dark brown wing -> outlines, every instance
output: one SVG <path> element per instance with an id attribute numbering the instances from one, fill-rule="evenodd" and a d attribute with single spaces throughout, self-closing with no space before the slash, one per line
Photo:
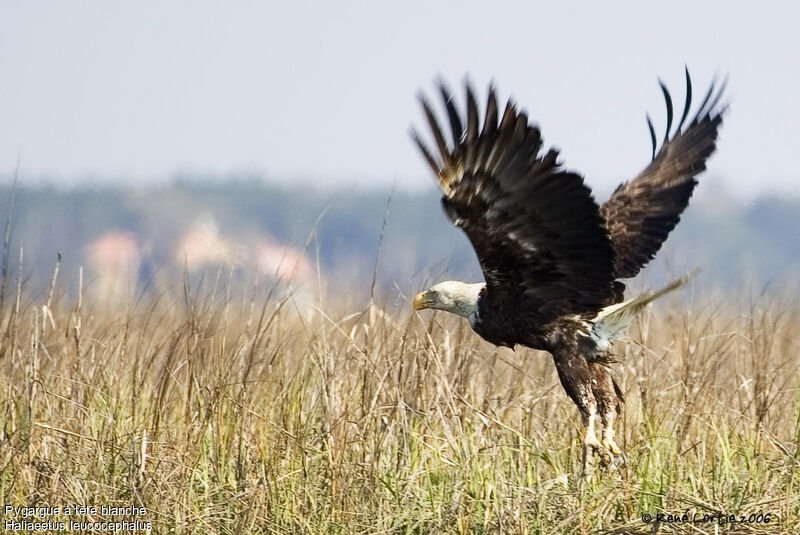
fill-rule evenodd
<path id="1" fill-rule="evenodd" d="M 706 161 L 715 150 L 715 144 L 726 106 L 720 103 L 725 84 L 717 91 L 713 82 L 694 117 L 683 131 L 683 126 L 691 107 L 691 80 L 686 69 L 686 101 L 682 117 L 674 134 L 670 135 L 672 124 L 672 100 L 665 86 L 661 83 L 667 107 L 667 124 L 665 136 L 660 149 L 656 152 L 657 145 L 652 122 L 647 118 L 653 143 L 653 160 L 634 180 L 620 185 L 600 210 L 616 253 L 615 270 L 617 277 L 626 278 L 635 276 L 655 255 L 670 232 L 680 220 L 680 215 L 686 207 L 697 183 L 696 176 L 706 169 Z"/>
<path id="2" fill-rule="evenodd" d="M 440 89 L 449 120 L 451 142 L 447 140 L 427 100 L 420 98 L 436 144 L 436 154 L 425 145 L 415 131 L 412 135 L 437 177 L 443 196 L 443 206 L 450 220 L 466 232 L 478 256 L 487 283 L 486 296 L 534 303 L 545 315 L 594 311 L 614 300 L 613 250 L 595 202 L 581 176 L 561 169 L 555 149 L 541 155 L 542 139 L 539 129 L 528 122 L 528 117 L 509 101 L 500 120 L 495 90 L 490 87 L 483 123 L 479 126 L 478 107 L 472 89 L 466 84 L 466 116 L 459 113 L 448 90 L 442 85 Z"/>

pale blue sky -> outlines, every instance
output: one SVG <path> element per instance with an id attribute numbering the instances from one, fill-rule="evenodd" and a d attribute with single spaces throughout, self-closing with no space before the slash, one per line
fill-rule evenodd
<path id="1" fill-rule="evenodd" d="M 799 3 L 699 2 L 634 3 L 630 2 L 335 2 L 73 1 L 53 2 L 0 0 L 0 175 L 9 176 L 20 157 L 22 177 L 51 176 L 71 183 L 88 175 L 95 180 L 157 181 L 182 171 L 204 173 L 257 172 L 286 181 L 302 180 L 332 186 L 354 182 L 388 189 L 392 182 L 413 187 L 432 187 L 428 173 L 408 137 L 409 125 L 422 122 L 414 94 L 421 88 L 428 90 L 439 73 L 455 87 L 467 72 L 479 87 L 494 78 L 502 95 L 512 94 L 542 127 L 546 142 L 562 148 L 562 159 L 602 192 L 635 174 L 649 159 L 649 138 L 644 120 L 646 110 L 662 125 L 663 105 L 656 79 L 661 76 L 679 99 L 683 98 L 683 63 L 689 64 L 699 94 L 715 72 L 729 75 L 731 109 L 708 175 L 742 198 L 764 190 L 800 194 L 800 176 L 796 156 L 800 141 Z"/>

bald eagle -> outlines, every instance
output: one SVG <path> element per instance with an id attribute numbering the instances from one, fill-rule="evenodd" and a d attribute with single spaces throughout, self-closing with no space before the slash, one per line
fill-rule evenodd
<path id="1" fill-rule="evenodd" d="M 673 102 L 664 82 L 659 82 L 666 104 L 666 130 L 659 145 L 651 119 L 647 118 L 653 149 L 651 163 L 631 181 L 620 184 L 606 202 L 598 206 L 582 176 L 561 166 L 556 148 L 543 152 L 541 130 L 509 99 L 500 118 L 496 90 L 490 85 L 482 122 L 474 90 L 466 83 L 466 114 L 459 111 L 449 90 L 441 82 L 438 88 L 449 123 L 449 140 L 424 94 L 419 97 L 436 147 L 431 150 L 414 128 L 411 135 L 432 169 L 443 194 L 442 205 L 449 220 L 465 232 L 477 254 L 485 281 L 473 284 L 456 281 L 441 282 L 415 296 L 412 303 L 416 310 L 432 308 L 465 316 L 475 332 L 492 344 L 513 348 L 518 344 L 551 353 L 564 391 L 578 407 L 583 425 L 583 469 L 585 474 L 595 453 L 607 463 L 624 457 L 615 439 L 614 424 L 624 398 L 608 366 L 615 361 L 609 350 L 611 341 L 622 336 L 637 311 L 654 299 L 684 284 L 684 278 L 660 290 L 625 301 L 623 279 L 632 278 L 652 259 L 678 221 L 714 148 L 726 106 L 721 100 L 725 85 L 712 83 L 691 120 L 692 81 L 686 69 L 686 102 L 679 122 L 673 132 Z M 597 437 L 595 419 L 599 416 L 603 428 L 600 441 Z"/>

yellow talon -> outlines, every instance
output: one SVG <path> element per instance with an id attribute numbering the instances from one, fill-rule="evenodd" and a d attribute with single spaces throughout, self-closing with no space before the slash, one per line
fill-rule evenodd
<path id="1" fill-rule="evenodd" d="M 622 452 L 621 448 L 617 445 L 613 438 L 608 436 L 604 436 L 602 440 L 602 444 L 603 448 L 604 448 L 610 452 L 615 455 L 620 455 Z"/>

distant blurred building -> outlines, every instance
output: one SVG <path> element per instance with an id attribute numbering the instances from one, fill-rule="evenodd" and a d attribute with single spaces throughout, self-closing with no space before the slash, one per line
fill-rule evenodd
<path id="1" fill-rule="evenodd" d="M 280 243 L 270 237 L 263 237 L 254 252 L 254 264 L 259 274 L 267 278 L 266 284 L 271 284 L 285 296 L 288 304 L 307 320 L 313 316 L 315 269 L 311 261 L 302 250 Z"/>
<path id="2" fill-rule="evenodd" d="M 301 285 L 313 282 L 315 270 L 312 264 L 303 251 L 293 247 L 281 244 L 270 238 L 264 238 L 255 249 L 255 265 L 259 273 L 282 280 L 288 283 Z"/>
<path id="3" fill-rule="evenodd" d="M 190 274 L 223 267 L 236 269 L 240 276 L 254 275 L 258 277 L 259 285 L 269 291 L 270 295 L 278 300 L 285 300 L 285 304 L 305 318 L 310 318 L 313 311 L 313 292 L 316 271 L 312 263 L 302 250 L 279 242 L 274 237 L 267 235 L 249 239 L 236 239 L 223 236 L 213 216 L 205 215 L 198 219 L 184 234 L 179 240 L 174 255 L 174 259 L 177 266 L 184 269 Z"/>
<path id="4" fill-rule="evenodd" d="M 180 266 L 185 266 L 188 272 L 195 272 L 206 268 L 220 266 L 238 267 L 244 264 L 247 256 L 245 248 L 235 240 L 226 239 L 222 237 L 215 219 L 209 215 L 204 215 L 197 220 L 183 236 L 180 240 L 176 253 L 176 263 Z"/>
<path id="5" fill-rule="evenodd" d="M 114 302 L 129 298 L 134 295 L 141 262 L 141 251 L 135 235 L 131 232 L 117 231 L 110 231 L 101 235 L 89 243 L 85 249 L 86 263 L 93 281 L 87 287 L 94 298 L 106 301 Z"/>

